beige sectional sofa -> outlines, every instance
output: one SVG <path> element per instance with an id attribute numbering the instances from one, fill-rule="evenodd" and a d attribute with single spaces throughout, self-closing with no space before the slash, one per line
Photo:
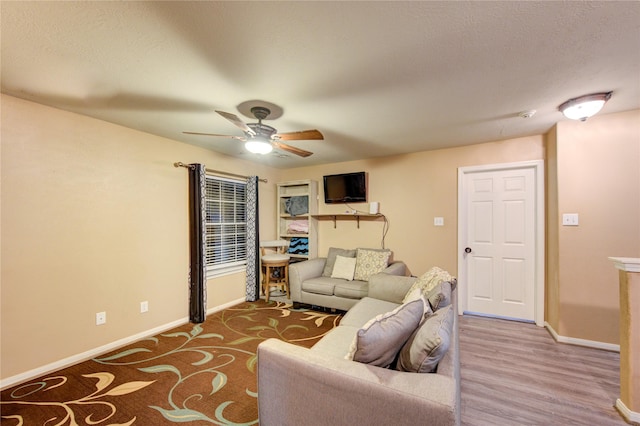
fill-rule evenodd
<path id="1" fill-rule="evenodd" d="M 296 304 L 300 303 L 342 310 L 348 310 L 361 299 L 369 294 L 369 279 L 364 280 L 356 279 L 349 280 L 331 277 L 336 255 L 356 257 L 358 250 L 364 250 L 381 253 L 386 252 L 390 254 L 389 250 L 360 249 L 348 250 L 331 248 L 327 257 L 320 257 L 301 262 L 290 264 L 289 269 L 289 280 L 291 300 Z M 406 265 L 399 261 L 390 261 L 380 273 L 381 274 L 402 276 L 406 274 Z"/>
<path id="2" fill-rule="evenodd" d="M 396 311 L 407 311 L 409 304 L 402 301 L 416 281 L 415 277 L 385 276 L 380 274 L 370 279 L 368 296 L 361 299 L 346 313 L 339 326 L 330 332 L 310 349 L 304 348 L 275 339 L 269 339 L 258 346 L 258 391 L 259 421 L 262 426 L 311 425 L 460 425 L 460 373 L 456 283 L 454 279 L 449 299 L 450 305 L 427 316 L 413 334 L 396 359 L 400 359 L 409 353 L 405 348 L 415 342 L 433 318 L 443 312 L 449 315 L 450 322 L 443 321 L 442 329 L 448 329 L 443 338 L 430 339 L 443 347 L 442 341 L 448 341 L 449 345 L 434 372 L 426 373 L 399 371 L 348 359 L 354 350 L 353 341 L 358 331 Z"/>

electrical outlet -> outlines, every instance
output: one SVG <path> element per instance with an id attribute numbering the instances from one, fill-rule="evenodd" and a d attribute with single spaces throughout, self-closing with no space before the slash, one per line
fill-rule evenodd
<path id="1" fill-rule="evenodd" d="M 100 312 L 96 313 L 96 325 L 102 325 L 106 323 L 106 312 Z"/>
<path id="2" fill-rule="evenodd" d="M 149 310 L 148 301 L 144 301 L 140 303 L 140 312 L 143 313 L 147 312 Z"/>

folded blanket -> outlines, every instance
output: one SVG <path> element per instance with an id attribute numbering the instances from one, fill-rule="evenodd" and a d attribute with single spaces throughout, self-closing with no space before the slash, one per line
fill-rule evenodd
<path id="1" fill-rule="evenodd" d="M 294 216 L 308 213 L 308 196 L 293 196 L 285 201 L 285 211 L 292 216 Z"/>
<path id="2" fill-rule="evenodd" d="M 308 233 L 309 231 L 309 222 L 306 220 L 296 220 L 289 223 L 287 231 L 289 233 Z"/>
<path id="3" fill-rule="evenodd" d="M 293 254 L 298 254 L 307 255 L 309 248 L 308 242 L 308 238 L 294 237 L 290 239 L 290 243 L 288 253 Z"/>

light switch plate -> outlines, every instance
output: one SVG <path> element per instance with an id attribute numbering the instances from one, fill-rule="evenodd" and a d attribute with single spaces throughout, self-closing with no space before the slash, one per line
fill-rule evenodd
<path id="1" fill-rule="evenodd" d="M 442 217 L 434 217 L 434 226 L 444 226 L 444 218 Z"/>
<path id="2" fill-rule="evenodd" d="M 579 215 L 576 213 L 564 213 L 562 217 L 562 225 L 565 226 L 578 226 L 579 224 Z"/>

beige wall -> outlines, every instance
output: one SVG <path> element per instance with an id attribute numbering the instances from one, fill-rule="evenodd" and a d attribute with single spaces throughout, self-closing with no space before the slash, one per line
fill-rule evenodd
<path id="1" fill-rule="evenodd" d="M 579 227 L 569 227 L 556 224 L 557 230 L 557 271 L 550 271 L 557 276 L 558 288 L 549 318 L 554 320 L 553 326 L 560 335 L 615 344 L 619 342 L 619 303 L 618 276 L 608 257 L 640 257 L 640 111 L 595 116 L 586 122 L 562 121 L 557 126 L 557 140 L 554 148 L 556 165 L 554 186 L 557 193 L 557 214 L 560 219 L 563 213 L 579 213 Z"/>
<path id="2" fill-rule="evenodd" d="M 532 160 L 544 158 L 546 173 L 546 220 L 547 232 L 546 263 L 545 320 L 563 337 L 615 344 L 619 341 L 618 322 L 619 310 L 616 272 L 607 259 L 608 255 L 638 257 L 640 250 L 640 110 L 594 117 L 585 123 L 564 121 L 545 135 L 407 155 L 287 170 L 282 175 L 287 180 L 310 178 L 321 181 L 322 175 L 363 170 L 369 172 L 369 201 L 380 201 L 381 211 L 390 219 L 390 229 L 384 245 L 393 250 L 396 258 L 405 261 L 414 275 L 420 275 L 433 265 L 439 265 L 451 271 L 457 271 L 457 168 L 464 166 Z M 325 255 L 329 247 L 380 247 L 382 222 L 361 222 L 359 230 L 353 221 L 338 222 L 335 230 L 332 221 L 322 221 L 319 227 L 319 254 Z M 572 228 L 559 226 L 562 213 L 580 213 L 580 226 Z M 335 213 L 347 210 L 347 206 L 324 205 L 321 190 L 320 213 Z M 445 227 L 433 227 L 433 216 L 444 216 Z M 368 211 L 368 204 L 353 204 L 354 209 Z"/>
<path id="3" fill-rule="evenodd" d="M 285 170 L 283 174 L 283 179 L 292 180 L 310 178 L 318 181 L 320 196 L 319 213 L 330 213 L 341 212 L 349 207 L 342 205 L 325 205 L 323 199 L 322 176 L 328 174 L 359 171 L 368 171 L 369 187 L 368 200 L 380 202 L 380 210 L 389 220 L 390 228 L 385 240 L 385 246 L 394 252 L 394 258 L 406 262 L 413 275 L 421 275 L 432 266 L 437 265 L 457 274 L 457 167 L 543 159 L 544 152 L 544 136 L 533 136 L 518 139 L 376 159 L 338 163 L 327 165 Z M 335 229 L 332 221 L 321 221 L 319 225 L 319 255 L 326 255 L 329 247 L 353 248 L 358 247 L 381 247 L 383 221 L 361 221 L 359 230 L 354 221 L 339 221 Z M 444 217 L 445 227 L 434 227 L 433 220 L 435 216 Z M 368 212 L 368 203 L 351 204 L 354 209 Z"/>
<path id="4" fill-rule="evenodd" d="M 173 167 L 174 162 L 200 162 L 212 168 L 238 173 L 252 172 L 269 179 L 262 189 L 260 225 L 263 232 L 274 234 L 275 197 L 273 188 L 279 172 L 202 149 L 97 120 L 3 95 L 1 141 L 2 214 L 1 331 L 1 379 L 7 378 L 188 317 L 188 179 L 186 169 Z M 208 281 L 208 307 L 212 308 L 244 297 L 244 273 Z M 95 312 L 107 311 L 107 325 L 95 326 Z M 149 313 L 139 314 L 140 301 L 149 301 Z"/>
<path id="5" fill-rule="evenodd" d="M 210 151 L 3 95 L 1 141 L 2 145 L 1 366 L 0 377 L 4 379 L 187 317 L 188 234 L 186 170 L 173 168 L 173 161 L 205 163 L 208 167 L 243 174 L 257 174 L 270 180 L 260 186 L 260 224 L 262 240 L 275 238 L 275 182 L 288 180 L 317 179 L 322 197 L 322 175 L 363 170 L 369 173 L 369 201 L 378 201 L 391 225 L 384 244 L 418 276 L 434 264 L 457 272 L 457 167 L 542 159 L 546 150 L 548 222 L 547 291 L 547 319 L 561 335 L 605 342 L 617 342 L 617 276 L 606 256 L 640 256 L 640 111 L 596 117 L 585 123 L 563 122 L 549 134 L 422 153 L 286 170 L 278 170 L 220 155 Z M 322 221 L 319 227 L 319 253 L 325 255 L 329 247 L 381 247 L 383 222 L 344 222 Z M 244 297 L 244 273 L 208 281 L 208 308 L 219 306 Z M 579 212 L 581 227 L 570 229 L 557 226 L 558 215 L 563 212 Z M 340 212 L 347 207 L 326 205 L 320 200 L 320 213 Z M 108 323 L 95 327 L 95 312 L 107 311 Z M 139 302 L 149 300 L 150 312 L 139 314 Z M 445 227 L 433 227 L 433 216 L 444 216 Z M 368 204 L 353 204 L 356 209 L 368 211 Z"/>
<path id="6" fill-rule="evenodd" d="M 545 219 L 546 227 L 546 257 L 545 266 L 546 270 L 545 293 L 545 319 L 551 326 L 554 330 L 558 330 L 559 312 L 558 306 L 559 302 L 559 279 L 558 275 L 559 269 L 559 258 L 558 254 L 559 248 L 558 234 L 559 228 L 557 170 L 557 130 L 555 126 L 548 133 L 546 139 L 546 147 L 545 170 L 546 174 L 545 185 L 545 195 L 546 215 Z"/>

